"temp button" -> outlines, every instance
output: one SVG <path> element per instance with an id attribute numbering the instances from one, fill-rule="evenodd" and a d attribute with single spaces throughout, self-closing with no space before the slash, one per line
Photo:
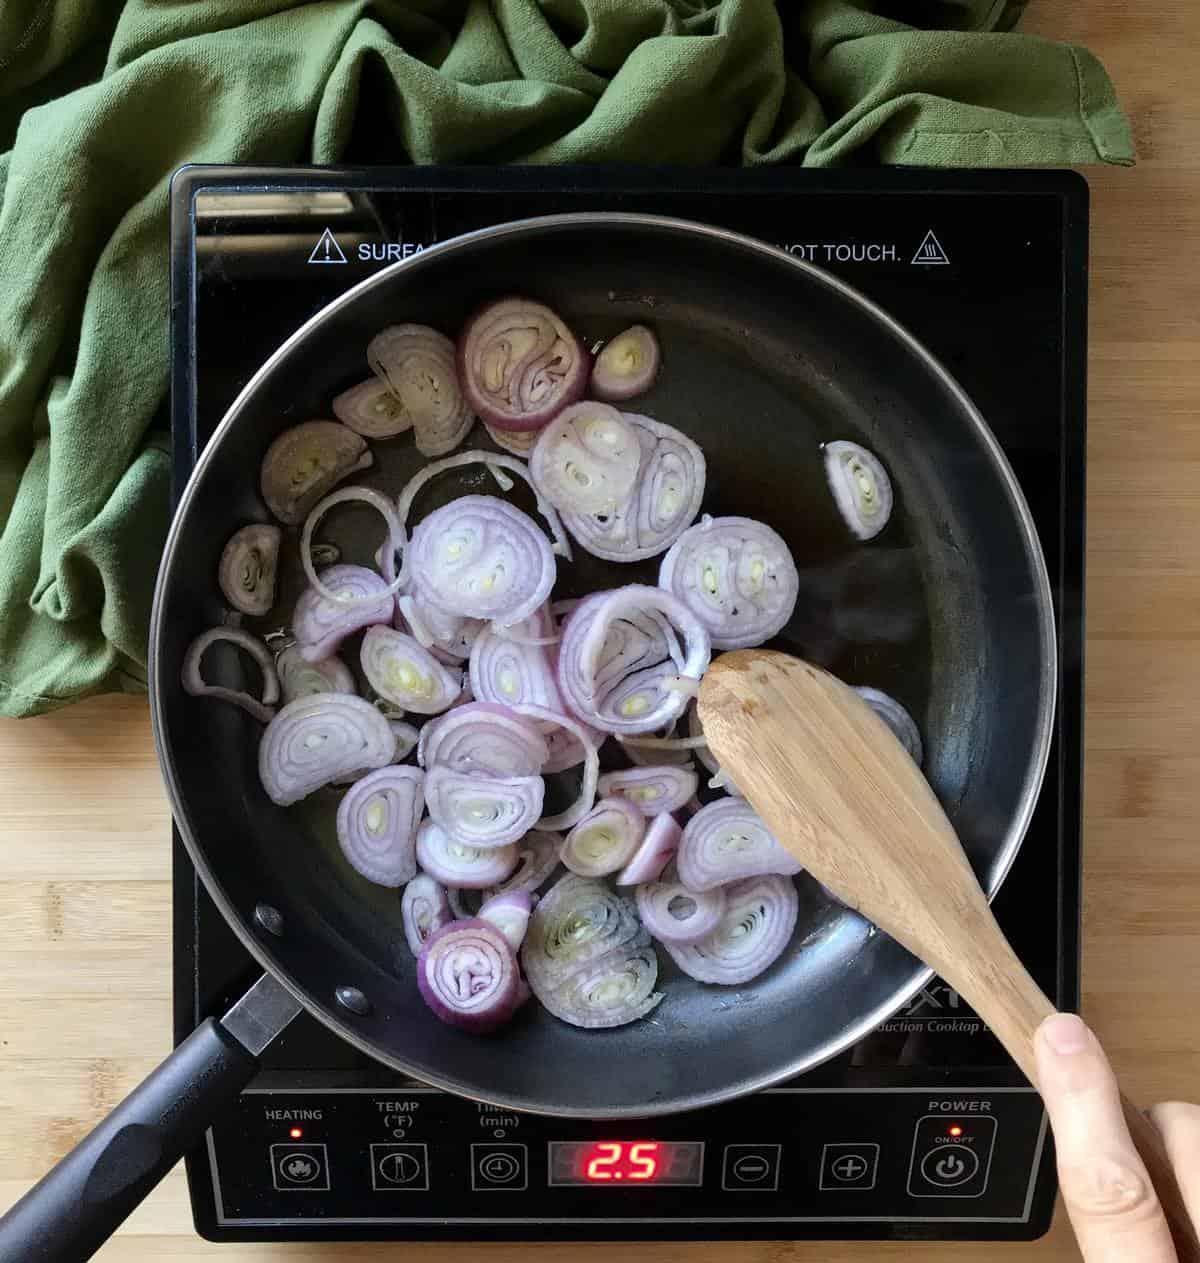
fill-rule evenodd
<path id="1" fill-rule="evenodd" d="M 941 1115 L 923 1117 L 916 1125 L 908 1180 L 908 1191 L 911 1196 L 921 1198 L 972 1198 L 982 1196 L 987 1186 L 998 1121 L 994 1117 L 980 1114 L 967 1114 L 960 1117 Z"/>
<path id="2" fill-rule="evenodd" d="M 370 1145 L 372 1187 L 375 1192 L 386 1192 L 395 1190 L 418 1191 L 429 1191 L 428 1153 L 425 1143 L 405 1143 L 401 1144 L 374 1144 Z"/>

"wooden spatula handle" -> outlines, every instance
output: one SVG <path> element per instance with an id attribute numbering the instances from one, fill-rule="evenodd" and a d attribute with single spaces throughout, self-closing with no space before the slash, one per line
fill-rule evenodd
<path id="1" fill-rule="evenodd" d="M 850 688 L 819 668 L 771 650 L 745 650 L 722 654 L 704 676 L 697 707 L 711 751 L 783 846 L 844 903 L 856 909 L 940 974 L 981 1015 L 1035 1087 L 1038 1081 L 1033 1046 L 1035 1029 L 1055 1010 L 1011 948 L 995 920 L 956 833 L 926 779 L 886 726 Z M 1130 1128 L 1174 1235 L 1180 1263 L 1200 1263 L 1200 1244 L 1158 1133 L 1132 1105 L 1124 1105 Z"/>
<path id="2" fill-rule="evenodd" d="M 981 895 L 968 914 L 972 928 L 969 949 L 954 959 L 928 961 L 983 1019 L 1034 1085 L 1038 1083 L 1033 1048 L 1034 1031 L 1055 1009 L 1017 957 Z M 1158 1130 L 1122 1091 L 1121 1103 L 1129 1131 L 1157 1194 L 1175 1242 L 1179 1263 L 1200 1263 L 1200 1242 Z"/>

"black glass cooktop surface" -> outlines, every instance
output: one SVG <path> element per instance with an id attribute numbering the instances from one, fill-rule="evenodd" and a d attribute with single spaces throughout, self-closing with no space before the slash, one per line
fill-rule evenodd
<path id="1" fill-rule="evenodd" d="M 1058 623 L 1060 690 L 1051 760 L 1031 828 L 994 908 L 1024 963 L 1061 1007 L 1077 1005 L 1084 482 L 1087 191 L 1073 174 L 585 169 L 253 169 L 192 167 L 176 176 L 172 199 L 173 437 L 177 495 L 199 450 L 245 382 L 280 343 L 323 305 L 378 269 L 464 231 L 528 216 L 575 210 L 633 210 L 700 220 L 756 236 L 835 272 L 881 304 L 932 349 L 971 395 L 1004 447 L 1031 506 L 1047 560 Z M 265 1053 L 261 1075 L 187 1161 L 198 1230 L 215 1239 L 1035 1237 L 1048 1226 L 1055 1188 L 1041 1103 L 986 1028 L 946 985 L 934 979 L 909 1005 L 848 1052 L 794 1083 L 731 1105 L 647 1123 L 642 1129 L 510 1115 L 433 1092 L 373 1063 L 303 1015 Z M 177 1038 L 236 998 L 258 971 L 199 886 L 177 839 L 175 961 Z"/>

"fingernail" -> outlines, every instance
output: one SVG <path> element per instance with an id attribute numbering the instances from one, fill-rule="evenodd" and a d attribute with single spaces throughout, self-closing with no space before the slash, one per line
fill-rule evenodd
<path id="1" fill-rule="evenodd" d="M 1052 1050 L 1060 1055 L 1071 1055 L 1083 1052 L 1089 1045 L 1090 1039 L 1088 1027 L 1077 1015 L 1069 1013 L 1058 1013 L 1045 1020 L 1041 1028 L 1041 1034 Z"/>

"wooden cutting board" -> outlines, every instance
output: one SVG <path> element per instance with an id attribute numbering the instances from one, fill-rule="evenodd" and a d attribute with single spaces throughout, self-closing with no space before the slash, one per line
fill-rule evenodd
<path id="1" fill-rule="evenodd" d="M 1200 1098 L 1200 808 L 1200 253 L 1200 105 L 1191 50 L 1200 44 L 1200 9 L 1156 0 L 1139 7 L 1099 0 L 1088 6 L 1031 6 L 1022 30 L 1085 42 L 1105 61 L 1134 120 L 1143 164 L 1134 171 L 1090 170 L 1093 199 L 1089 464 L 1089 575 L 1085 861 L 1084 1012 L 1105 1040 L 1132 1094 L 1146 1102 L 1173 1096 Z M 144 700 L 101 698 L 39 720 L 0 724 L 0 1062 L 5 1127 L 0 1132 L 0 1204 L 9 1205 L 167 1051 L 170 1036 L 169 833 Z M 999 1245 L 761 1244 L 620 1246 L 627 1263 L 666 1263 L 666 1259 L 816 1263 L 1005 1263 L 1078 1257 L 1061 1215 L 1049 1237 L 1025 1249 Z M 211 1246 L 193 1237 L 182 1169 L 173 1174 L 98 1257 L 105 1262 L 395 1260 L 403 1246 Z M 486 1250 L 487 1263 L 528 1263 L 529 1247 L 494 1245 Z M 424 1247 L 426 1258 L 478 1260 L 478 1246 Z M 577 1258 L 579 1246 L 544 1246 L 536 1254 L 551 1263 Z"/>

